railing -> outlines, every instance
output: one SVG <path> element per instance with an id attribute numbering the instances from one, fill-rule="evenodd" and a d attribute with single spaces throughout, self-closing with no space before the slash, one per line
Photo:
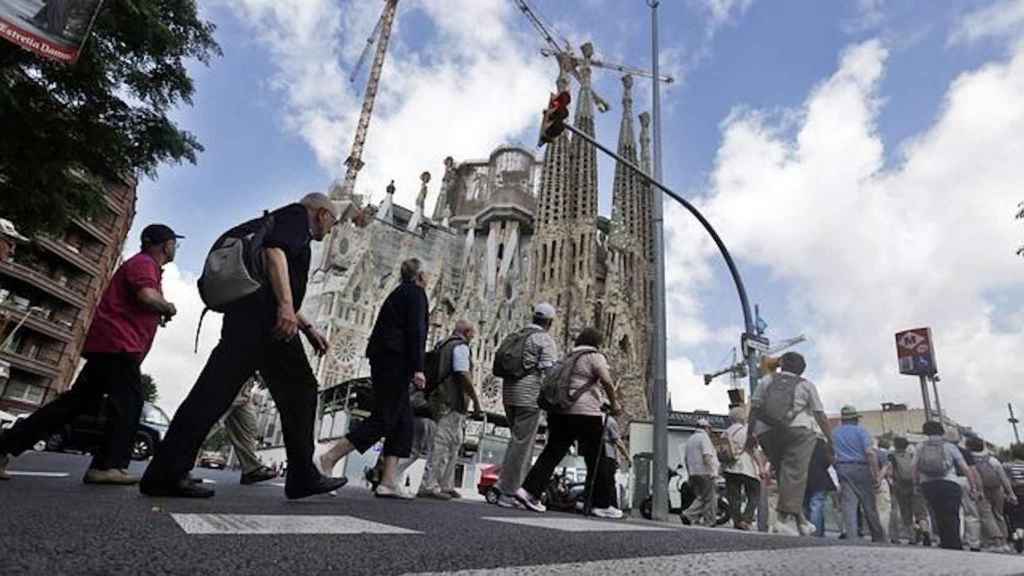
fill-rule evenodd
<path id="1" fill-rule="evenodd" d="M 57 377 L 59 374 L 57 363 L 49 363 L 45 361 L 34 358 L 30 358 L 21 354 L 5 350 L 0 352 L 0 358 L 9 362 L 13 367 L 22 369 L 35 374 L 50 377 Z"/>
<path id="2" fill-rule="evenodd" d="M 85 308 L 87 304 L 85 290 L 80 291 L 60 284 L 53 278 L 22 264 L 7 262 L 0 262 L 0 271 L 32 285 L 45 292 L 79 308 Z"/>
<path id="3" fill-rule="evenodd" d="M 72 332 L 74 325 L 69 326 L 60 322 L 48 319 L 44 319 L 35 314 L 31 314 L 20 308 L 7 304 L 9 305 L 0 305 L 0 314 L 7 313 L 9 318 L 15 323 L 20 322 L 24 317 L 25 321 L 23 325 L 63 342 L 70 342 L 73 338 Z"/>
<path id="4" fill-rule="evenodd" d="M 49 249 L 80 268 L 85 271 L 97 276 L 101 276 L 101 269 L 98 263 L 94 260 L 90 260 L 90 256 L 77 252 L 62 242 L 48 238 L 38 237 L 36 240 L 37 244 Z"/>

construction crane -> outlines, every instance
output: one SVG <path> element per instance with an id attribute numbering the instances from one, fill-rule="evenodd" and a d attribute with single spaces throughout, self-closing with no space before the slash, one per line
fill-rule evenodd
<path id="1" fill-rule="evenodd" d="M 596 59 L 577 55 L 572 46 L 564 37 L 558 36 L 552 31 L 552 27 L 544 21 L 536 10 L 532 8 L 526 0 L 513 0 L 520 10 L 550 47 L 541 49 L 541 54 L 547 57 L 554 57 L 560 60 L 565 60 L 575 63 L 586 61 L 590 66 L 618 71 L 627 74 L 647 78 L 654 78 L 654 74 L 649 71 L 629 66 L 606 62 Z M 593 93 L 594 99 L 598 110 L 603 113 L 610 110 L 611 106 L 597 94 Z M 670 76 L 659 75 L 658 80 L 667 83 L 671 83 L 675 80 Z M 581 84 L 581 79 L 576 69 L 572 68 L 569 73 Z"/>
<path id="2" fill-rule="evenodd" d="M 370 36 L 361 56 L 350 77 L 350 82 L 354 82 L 375 42 L 376 50 L 364 93 L 363 103 L 351 151 L 344 164 L 347 168 L 345 177 L 340 190 L 332 188 L 331 195 L 333 199 L 343 196 L 350 196 L 354 191 L 355 183 L 359 172 L 364 165 L 362 158 L 369 126 L 380 82 L 383 67 L 397 10 L 398 0 L 384 0 L 385 4 L 382 14 Z"/>
<path id="3" fill-rule="evenodd" d="M 735 349 L 733 354 L 734 360 L 731 365 L 716 372 L 704 374 L 704 381 L 705 385 L 710 385 L 716 378 L 730 373 L 734 379 L 744 378 L 747 374 L 746 360 L 739 362 L 735 362 Z M 790 348 L 807 340 L 803 334 L 799 336 L 781 341 L 764 353 L 769 356 Z"/>

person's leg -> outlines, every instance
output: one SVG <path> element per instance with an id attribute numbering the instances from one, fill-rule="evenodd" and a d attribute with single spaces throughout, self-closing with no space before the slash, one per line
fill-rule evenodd
<path id="1" fill-rule="evenodd" d="M 263 466 L 255 451 L 257 440 L 257 421 L 254 407 L 251 402 L 245 401 L 239 402 L 235 401 L 224 419 L 224 425 L 227 436 L 233 447 L 240 464 L 243 474 L 251 473 Z"/>
<path id="2" fill-rule="evenodd" d="M 428 463 L 432 450 L 432 445 L 434 437 L 434 421 L 425 417 L 414 417 L 414 435 L 412 451 L 409 457 L 400 459 L 396 467 L 395 477 L 398 486 L 405 486 L 404 476 L 408 469 L 414 463 L 420 459 L 427 459 Z M 426 480 L 426 473 L 422 479 Z"/>
<path id="3" fill-rule="evenodd" d="M 939 481 L 942 496 L 940 505 L 942 512 L 946 519 L 945 524 L 945 529 L 948 535 L 949 545 L 943 547 L 959 550 L 963 550 L 963 543 L 960 534 L 960 510 L 963 491 L 957 483 L 945 481 Z M 942 528 L 940 519 L 940 529 Z"/>
<path id="4" fill-rule="evenodd" d="M 792 428 L 787 430 L 782 448 L 783 452 L 778 475 L 779 483 L 779 511 L 788 514 L 799 517 L 802 513 L 803 501 L 806 490 L 807 476 L 810 462 L 816 443 L 816 437 L 813 431 L 805 428 Z"/>
<path id="5" fill-rule="evenodd" d="M 759 480 L 745 475 L 742 479 L 746 501 L 742 515 L 742 521 L 751 526 L 755 520 L 755 516 L 760 500 L 760 496 L 761 484 Z"/>
<path id="6" fill-rule="evenodd" d="M 105 355 L 87 361 L 71 389 L 36 411 L 28 417 L 17 421 L 13 427 L 0 433 L 0 457 L 7 455 L 17 456 L 29 449 L 37 442 L 48 438 L 66 424 L 87 409 L 98 408 L 105 389 L 106 375 L 109 370 Z"/>
<path id="7" fill-rule="evenodd" d="M 537 460 L 529 471 L 522 485 L 523 489 L 533 497 L 539 499 L 545 490 L 557 465 L 568 452 L 571 445 L 576 438 L 575 431 L 571 429 L 571 425 L 568 420 L 568 416 L 560 414 L 548 414 L 548 440 L 543 450 Z"/>
<path id="8" fill-rule="evenodd" d="M 853 481 L 853 488 L 863 510 L 864 520 L 870 531 L 873 542 L 883 542 L 885 538 L 884 530 L 880 519 L 876 497 L 877 492 L 868 466 L 858 466 L 852 473 Z"/>
<path id="9" fill-rule="evenodd" d="M 185 478 L 194 465 L 198 451 L 210 430 L 226 411 L 244 383 L 250 378 L 264 357 L 263 334 L 259 316 L 244 308 L 225 314 L 222 327 L 221 340 L 214 349 L 191 391 L 175 413 L 167 433 L 157 449 L 142 479 L 142 489 L 173 486 Z M 290 465 L 302 466 L 300 462 L 291 462 Z"/>
<path id="10" fill-rule="evenodd" d="M 572 427 L 577 430 L 578 447 L 586 462 L 588 478 L 593 480 L 587 483 L 592 488 L 591 503 L 593 509 L 603 509 L 609 506 L 610 495 L 606 489 L 608 485 L 607 468 L 601 465 L 604 448 L 603 433 L 604 429 L 602 416 L 590 416 L 570 415 Z"/>
<path id="11" fill-rule="evenodd" d="M 708 477 L 707 481 L 704 487 L 704 493 L 702 496 L 703 505 L 702 516 L 702 521 L 705 526 L 712 527 L 716 526 L 717 514 L 717 503 L 718 497 L 717 483 L 713 477 Z"/>
<path id="12" fill-rule="evenodd" d="M 458 413 L 451 445 L 450 450 L 451 457 L 448 463 L 440 486 L 442 490 L 450 493 L 455 490 L 455 476 L 461 450 L 465 440 L 465 422 L 466 416 Z"/>
<path id="13" fill-rule="evenodd" d="M 106 386 L 108 393 L 105 407 L 107 418 L 103 441 L 93 456 L 91 468 L 101 470 L 114 469 L 127 470 L 131 461 L 131 447 L 138 428 L 144 401 L 139 360 L 132 355 L 118 354 L 110 359 L 111 365 Z"/>
<path id="14" fill-rule="evenodd" d="M 1006 544 L 1008 537 L 1008 530 L 1004 513 L 1005 507 L 1005 496 L 1001 488 L 992 489 L 989 499 L 991 503 L 992 511 L 996 527 L 998 534 L 1002 541 L 1002 544 Z"/>
<path id="15" fill-rule="evenodd" d="M 696 524 L 700 522 L 703 515 L 704 505 L 703 498 L 706 492 L 705 485 L 710 483 L 709 477 L 702 475 L 690 475 L 688 479 L 689 486 L 694 495 L 694 499 L 690 505 L 682 514 L 691 524 Z"/>
<path id="16" fill-rule="evenodd" d="M 739 527 L 743 521 L 741 514 L 741 492 L 743 484 L 742 475 L 727 472 L 723 474 L 726 482 L 726 491 L 729 504 L 730 514 L 730 518 L 735 526 Z"/>
<path id="17" fill-rule="evenodd" d="M 461 428 L 457 412 L 449 412 L 439 418 L 434 438 L 434 444 L 430 461 L 432 471 L 431 476 L 422 483 L 420 490 L 424 494 L 428 493 L 435 494 L 448 489 L 448 479 L 449 467 L 454 476 L 454 466 L 448 466 L 456 460 L 457 454 L 451 453 L 459 448 L 456 443 L 462 429 L 456 430 L 457 426 Z"/>
<path id="18" fill-rule="evenodd" d="M 981 547 L 981 524 L 977 501 L 971 496 L 970 492 L 966 487 L 967 479 L 961 479 L 961 507 L 963 511 L 963 539 L 971 550 L 979 550 Z"/>
<path id="19" fill-rule="evenodd" d="M 513 494 L 521 485 L 530 469 L 536 436 L 540 420 L 540 409 L 506 405 L 505 409 L 510 429 L 510 434 L 499 478 L 496 484 L 497 489 L 503 494 Z"/>
<path id="20" fill-rule="evenodd" d="M 399 459 L 410 456 L 412 450 L 414 423 L 414 417 L 409 398 L 409 389 L 407 381 L 396 389 L 397 394 L 390 408 L 393 414 L 393 424 L 385 434 L 382 454 L 385 458 L 382 479 L 382 483 L 390 487 L 396 487 L 397 483 L 395 474 Z M 405 379 L 411 381 L 411 375 Z"/>
<path id="21" fill-rule="evenodd" d="M 853 485 L 853 481 L 849 475 L 851 466 L 842 464 L 837 464 L 835 468 L 840 480 L 840 493 L 841 512 L 843 532 L 848 538 L 852 539 L 856 537 L 857 533 L 857 516 L 858 500 Z"/>
<path id="22" fill-rule="evenodd" d="M 388 358 L 370 358 L 371 383 L 373 388 L 373 402 L 369 417 L 353 426 L 345 437 L 339 440 L 320 457 L 324 474 L 330 474 L 338 461 L 352 451 L 364 453 L 392 430 L 397 422 L 399 397 L 397 388 L 401 387 L 407 390 L 412 374 L 408 373 L 402 363 Z"/>

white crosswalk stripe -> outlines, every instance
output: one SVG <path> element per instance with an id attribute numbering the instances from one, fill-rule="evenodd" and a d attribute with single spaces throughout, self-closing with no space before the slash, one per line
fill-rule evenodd
<path id="1" fill-rule="evenodd" d="M 690 574 L 783 574 L 790 576 L 842 576 L 848 574 L 868 574 L 914 576 L 1007 576 L 1024 573 L 1024 559 L 1014 556 L 990 554 L 969 556 L 969 563 L 962 552 L 903 548 L 872 548 L 835 546 L 774 550 L 734 551 L 598 561 L 578 563 L 551 564 L 416 574 L 414 576 L 590 576 L 597 574 L 640 574 L 647 576 Z"/>
<path id="2" fill-rule="evenodd" d="M 187 534 L 220 534 L 224 535 L 273 534 L 377 534 L 381 535 L 394 534 L 421 534 L 416 531 L 348 516 L 278 515 L 195 514 L 170 514 L 177 523 Z"/>
<path id="3" fill-rule="evenodd" d="M 60 478 L 71 476 L 69 473 L 53 472 L 42 472 L 20 471 L 8 471 L 8 474 L 12 476 L 31 477 Z"/>
<path id="4" fill-rule="evenodd" d="M 484 517 L 485 520 L 548 529 L 566 532 L 622 532 L 645 531 L 671 531 L 674 529 L 651 524 L 637 524 L 618 521 L 609 521 L 593 520 L 562 517 Z"/>

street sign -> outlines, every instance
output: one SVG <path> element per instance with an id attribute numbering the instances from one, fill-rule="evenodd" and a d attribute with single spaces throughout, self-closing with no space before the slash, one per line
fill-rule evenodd
<path id="1" fill-rule="evenodd" d="M 102 5 L 102 0 L 4 0 L 0 0 L 0 37 L 44 57 L 67 63 L 74 63 L 79 57 Z"/>
<path id="2" fill-rule="evenodd" d="M 922 376 L 931 376 L 937 373 L 933 342 L 930 328 L 919 328 L 900 332 L 895 335 L 899 372 L 902 374 Z"/>
<path id="3" fill-rule="evenodd" d="M 763 354 L 767 354 L 770 348 L 770 343 L 769 339 L 763 336 L 754 335 L 745 333 L 742 337 L 743 346 L 746 352 L 750 352 L 755 351 Z"/>

